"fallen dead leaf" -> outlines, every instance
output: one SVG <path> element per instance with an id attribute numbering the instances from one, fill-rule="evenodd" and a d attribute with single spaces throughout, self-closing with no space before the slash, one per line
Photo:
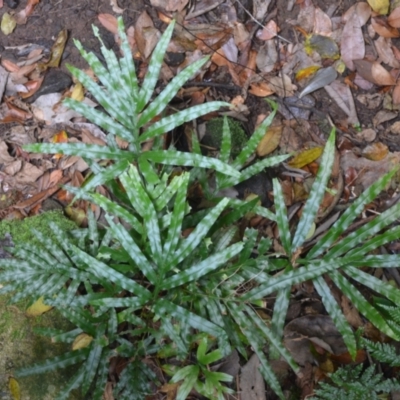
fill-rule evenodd
<path id="1" fill-rule="evenodd" d="M 112 7 L 113 12 L 117 14 L 122 14 L 124 10 L 118 6 L 117 0 L 110 0 L 110 4 Z"/>
<path id="2" fill-rule="evenodd" d="M 371 7 L 365 2 L 357 2 L 357 3 L 350 7 L 342 16 L 342 21 L 345 23 L 354 15 L 352 14 L 356 14 L 359 19 L 359 23 L 361 27 L 362 26 L 367 23 L 371 15 Z"/>
<path id="3" fill-rule="evenodd" d="M 102 13 L 98 15 L 98 19 L 102 26 L 115 35 L 118 33 L 118 25 L 116 17 L 110 14 L 104 13 Z"/>
<path id="4" fill-rule="evenodd" d="M 376 33 L 377 33 L 381 36 L 387 38 L 396 38 L 400 36 L 400 33 L 398 29 L 393 27 L 388 24 L 387 20 L 382 17 L 374 17 L 376 18 L 371 18 L 371 24 Z"/>
<path id="5" fill-rule="evenodd" d="M 354 60 L 354 64 L 356 68 L 358 73 L 366 80 L 379 86 L 384 86 L 395 85 L 396 82 L 395 79 L 382 65 L 375 61 L 372 62 L 367 60 Z"/>
<path id="6" fill-rule="evenodd" d="M 274 90 L 265 82 L 263 81 L 255 83 L 251 83 L 250 86 L 249 93 L 259 97 L 266 97 L 274 93 Z"/>
<path id="7" fill-rule="evenodd" d="M 270 20 L 264 27 L 263 29 L 258 31 L 256 34 L 257 38 L 261 40 L 269 40 L 275 37 L 279 31 L 279 29 L 275 21 L 274 20 Z"/>
<path id="8" fill-rule="evenodd" d="M 330 17 L 318 7 L 315 7 L 314 18 L 314 33 L 317 34 L 325 36 L 330 36 L 332 33 L 332 23 Z"/>
<path id="9" fill-rule="evenodd" d="M 399 105 L 400 103 L 400 85 L 398 82 L 394 88 L 392 95 L 392 100 L 394 105 Z"/>
<path id="10" fill-rule="evenodd" d="M 385 158 L 389 152 L 388 147 L 384 144 L 380 142 L 378 142 L 370 145 L 369 145 L 363 149 L 362 154 L 363 156 L 369 160 L 375 161 L 379 161 Z"/>
<path id="11" fill-rule="evenodd" d="M 268 73 L 273 71 L 278 60 L 278 53 L 276 47 L 275 41 L 271 39 L 266 41 L 263 46 L 259 49 L 256 59 L 256 63 L 259 70 L 264 73 Z"/>
<path id="12" fill-rule="evenodd" d="M 354 125 L 358 125 L 359 123 L 356 110 L 354 100 L 350 88 L 345 84 L 336 80 L 329 85 L 324 88 L 330 96 L 345 113 L 348 117 L 348 123 Z"/>
<path id="13" fill-rule="evenodd" d="M 387 21 L 389 25 L 395 28 L 400 28 L 400 7 L 396 7 L 390 14 L 388 17 Z"/>
<path id="14" fill-rule="evenodd" d="M 302 151 L 293 157 L 288 163 L 291 167 L 300 169 L 318 159 L 321 155 L 323 151 L 323 147 L 312 147 L 314 148 L 307 149 L 303 151 Z"/>
<path id="15" fill-rule="evenodd" d="M 148 59 L 159 40 L 161 36 L 160 32 L 155 28 L 152 20 L 145 10 L 143 13 L 141 13 L 135 24 L 135 38 L 139 51 L 144 59 Z"/>
<path id="16" fill-rule="evenodd" d="M 22 10 L 15 14 L 15 19 L 18 25 L 19 24 L 26 24 L 27 20 L 28 17 L 33 13 L 35 6 L 36 5 L 41 1 L 39 0 L 28 0 L 26 7 Z"/>
<path id="17" fill-rule="evenodd" d="M 172 12 L 181 12 L 186 7 L 189 2 L 189 0 L 150 0 L 151 6 L 156 7 L 164 9 L 167 11 Z"/>
<path id="18" fill-rule="evenodd" d="M 5 14 L 4 12 L 1 22 L 1 30 L 3 34 L 7 36 L 13 32 L 15 28 L 17 23 L 16 22 L 15 17 L 6 12 Z"/>
<path id="19" fill-rule="evenodd" d="M 281 125 L 273 126 L 268 129 L 264 136 L 259 143 L 257 147 L 256 152 L 259 157 L 263 157 L 273 152 L 278 146 L 280 142 L 282 134 L 283 128 L 282 124 Z"/>
<path id="20" fill-rule="evenodd" d="M 355 67 L 353 63 L 353 60 L 363 59 L 365 55 L 365 44 L 362 29 L 363 23 L 362 25 L 363 20 L 360 21 L 359 15 L 355 11 L 350 14 L 348 19 L 343 29 L 342 34 L 340 49 L 341 53 L 341 57 L 346 66 L 352 71 L 354 71 Z"/>
<path id="21" fill-rule="evenodd" d="M 393 111 L 385 110 L 379 110 L 375 115 L 373 119 L 373 123 L 374 127 L 376 127 L 381 124 L 385 122 L 389 121 L 397 117 L 398 115 L 398 113 Z"/>
<path id="22" fill-rule="evenodd" d="M 44 297 L 42 296 L 32 304 L 26 311 L 25 315 L 28 317 L 35 317 L 39 316 L 48 311 L 52 309 L 54 307 L 45 304 L 44 301 Z"/>
<path id="23" fill-rule="evenodd" d="M 284 73 L 283 77 L 279 76 L 270 78 L 269 83 L 270 86 L 278 96 L 282 98 L 286 97 L 290 97 L 294 95 L 294 91 L 298 88 L 296 86 L 292 84 L 290 77 Z"/>

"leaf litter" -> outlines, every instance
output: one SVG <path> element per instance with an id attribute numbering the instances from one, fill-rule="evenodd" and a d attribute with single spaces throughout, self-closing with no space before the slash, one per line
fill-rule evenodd
<path id="1" fill-rule="evenodd" d="M 357 3 L 344 10 L 339 5 L 309 0 L 290 2 L 253 1 L 250 8 L 240 1 L 216 2 L 204 0 L 193 2 L 186 0 L 149 1 L 154 9 L 147 9 L 141 4 L 133 11 L 126 1 L 105 1 L 101 10 L 78 1 L 89 26 L 93 22 L 102 29 L 101 33 L 115 53 L 120 53 L 116 17 L 121 14 L 130 19 L 127 29 L 129 43 L 137 65 L 139 80 L 144 77 L 148 68 L 148 60 L 162 33 L 172 17 L 176 18 L 177 26 L 161 71 L 159 86 L 163 86 L 187 65 L 206 55 L 212 56 L 209 61 L 180 92 L 170 110 L 213 100 L 229 101 L 233 107 L 229 113 L 250 132 L 269 111 L 264 98 L 274 99 L 279 104 L 279 114 L 257 148 L 255 158 L 292 151 L 294 157 L 275 172 L 280 179 L 286 205 L 290 207 L 290 223 L 296 220 L 318 170 L 319 158 L 331 125 L 335 125 L 339 132 L 338 149 L 328 194 L 319 213 L 318 223 L 327 230 L 330 213 L 335 207 L 339 210 L 355 199 L 378 178 L 398 164 L 400 159 L 398 141 L 400 121 L 398 115 L 400 100 L 399 62 L 400 8 L 384 0 L 371 0 Z M 59 74 L 71 57 L 70 39 L 80 35 L 72 26 L 55 26 L 51 34 L 30 42 L 26 34 L 13 41 L 13 35 L 37 30 L 36 20 L 43 21 L 47 11 L 54 11 L 38 0 L 29 0 L 15 10 L 0 2 L 1 29 L 7 40 L 0 62 L 0 181 L 2 197 L 19 200 L 10 203 L 2 199 L 0 214 L 4 218 L 19 210 L 25 216 L 41 213 L 45 201 L 51 198 L 83 224 L 91 205 L 82 200 L 69 207 L 74 197 L 59 186 L 67 182 L 78 188 L 90 174 L 90 167 L 79 157 L 28 154 L 21 149 L 24 144 L 40 141 L 104 144 L 108 134 L 61 104 L 63 99 L 70 97 L 94 107 L 98 107 L 77 82 L 67 83 L 66 87 L 35 96 L 46 84 L 45 78 L 50 72 Z M 322 339 L 315 340 L 310 323 L 304 335 L 307 343 L 311 341 L 318 354 L 320 367 L 314 374 L 327 374 L 322 366 L 336 351 Z M 291 329 L 300 335 L 301 329 L 294 323 L 303 317 L 306 324 L 313 320 L 309 315 L 322 313 L 316 301 L 307 310 L 297 299 L 292 299 Z M 396 197 L 400 177 L 396 175 L 384 198 L 366 207 L 365 214 L 379 212 L 387 201 Z M 250 223 L 272 239 L 276 239 L 275 223 L 264 218 L 253 218 Z M 362 324 L 346 305 L 346 301 L 338 299 L 347 317 Z M 183 129 L 201 136 L 200 128 L 207 121 L 198 121 L 197 127 L 186 125 Z M 172 132 L 168 140 L 183 140 L 183 132 Z M 240 383 L 253 378 L 244 375 L 246 368 L 243 363 Z M 298 288 L 304 299 L 309 298 L 304 294 L 311 288 Z M 302 350 L 294 348 L 291 352 L 300 359 Z M 272 189 L 263 189 L 265 197 L 272 197 Z M 306 371 L 309 354 L 303 363 Z M 64 11 L 61 5 L 55 16 Z M 247 195 L 255 189 L 249 185 Z M 107 196 L 106 188 L 98 188 Z M 219 115 L 209 115 L 208 120 Z"/>

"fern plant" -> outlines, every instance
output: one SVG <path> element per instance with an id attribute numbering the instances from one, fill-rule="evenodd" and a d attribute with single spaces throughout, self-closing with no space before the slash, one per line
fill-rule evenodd
<path id="1" fill-rule="evenodd" d="M 334 373 L 330 375 L 331 383 L 323 382 L 319 384 L 319 388 L 315 390 L 315 395 L 311 399 L 320 400 L 342 399 L 345 400 L 377 400 L 381 398 L 383 394 L 387 394 L 393 391 L 400 389 L 400 383 L 392 379 L 383 379 L 383 375 L 375 373 L 375 366 L 373 365 L 362 371 L 363 365 L 361 364 L 355 367 L 350 367 L 340 368 Z"/>
<path id="2" fill-rule="evenodd" d="M 186 122 L 224 107 L 230 107 L 229 103 L 214 101 L 184 109 L 174 114 L 163 116 L 170 102 L 185 83 L 208 61 L 209 57 L 205 57 L 195 62 L 175 76 L 160 94 L 153 99 L 154 92 L 167 48 L 174 29 L 174 21 L 172 21 L 160 39 L 153 52 L 144 81 L 140 85 L 136 75 L 134 63 L 121 16 L 118 20 L 118 30 L 121 40 L 121 49 L 124 56 L 118 60 L 113 51 L 107 49 L 101 41 L 97 27 L 93 26 L 94 32 L 101 42 L 101 51 L 107 63 L 107 69 L 93 53 L 87 53 L 79 41 L 75 40 L 75 44 L 98 78 L 101 84 L 97 83 L 83 71 L 71 66 L 67 66 L 70 72 L 92 95 L 106 112 L 100 111 L 81 102 L 69 98 L 64 101 L 65 105 L 81 114 L 107 132 L 107 146 L 78 143 L 46 143 L 27 145 L 25 149 L 32 152 L 53 153 L 81 156 L 88 162 L 96 177 L 86 184 L 87 191 L 114 178 L 126 169 L 127 162 L 151 162 L 171 165 L 194 166 L 213 169 L 228 175 L 239 176 L 239 172 L 218 160 L 196 154 L 185 153 L 172 150 L 162 150 L 162 142 L 160 138 L 163 134 Z M 141 146 L 147 141 L 153 141 L 152 151 L 141 152 Z M 129 143 L 126 150 L 119 148 L 117 144 L 117 137 Z M 98 159 L 115 161 L 106 167 L 102 167 L 97 163 Z M 155 122 L 157 116 L 162 117 Z"/>
<path id="3" fill-rule="evenodd" d="M 218 348 L 206 354 L 207 342 L 203 338 L 198 348 L 198 365 L 194 367 L 212 383 L 225 381 L 227 376 L 207 372 L 204 366 L 238 348 L 246 357 L 246 349 L 239 334 L 244 331 L 248 342 L 259 352 L 267 378 L 276 390 L 280 389 L 262 350 L 266 340 L 270 341 L 295 369 L 297 368 L 287 351 L 267 327 L 254 309 L 239 301 L 237 294 L 241 287 L 254 273 L 264 275 L 265 263 L 258 265 L 249 257 L 256 245 L 257 231 L 247 230 L 242 241 L 233 240 L 236 230 L 234 226 L 226 227 L 223 218 L 219 218 L 230 201 L 224 198 L 198 222 L 187 237 L 182 236 L 184 221 L 190 210 L 186 198 L 190 174 L 174 175 L 165 174 L 156 182 L 150 183 L 132 164 L 119 178 L 129 202 L 129 206 L 115 203 L 100 194 L 92 194 L 91 199 L 107 210 L 108 228 L 100 232 L 92 216 L 88 229 L 76 231 L 74 239 L 69 239 L 53 224 L 56 241 L 39 235 L 44 249 L 21 243 L 11 250 L 15 259 L 0 260 L 0 281 L 8 283 L 0 292 L 16 291 L 13 302 L 25 296 L 35 299 L 43 295 L 46 304 L 59 308 L 65 317 L 76 325 L 76 329 L 65 333 L 46 331 L 53 339 L 75 343 L 82 334 L 86 339 L 81 346 L 73 346 L 71 351 L 62 356 L 19 371 L 19 376 L 44 372 L 50 369 L 82 363 L 75 376 L 57 399 L 65 399 L 70 391 L 79 386 L 85 394 L 91 393 L 93 399 L 100 399 L 108 377 L 108 367 L 111 357 L 125 358 L 127 365 L 115 390 L 116 398 L 133 398 L 132 393 L 143 393 L 145 386 L 142 380 L 127 381 L 132 374 L 139 374 L 144 367 L 137 360 L 165 350 L 165 346 L 173 345 L 175 356 L 183 360 L 188 356 L 195 336 L 201 331 L 216 340 Z M 210 383 L 204 384 L 196 381 L 195 386 L 200 392 L 211 395 Z M 261 261 L 270 245 L 264 239 L 258 246 Z M 217 395 L 230 391 L 219 383 Z M 239 209 L 238 219 L 248 209 Z M 180 380 L 182 372 L 173 379 Z M 123 224 L 117 221 L 118 216 L 122 218 Z"/>

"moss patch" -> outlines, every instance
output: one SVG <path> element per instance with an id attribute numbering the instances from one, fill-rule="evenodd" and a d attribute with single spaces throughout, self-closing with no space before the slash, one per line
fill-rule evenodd
<path id="1" fill-rule="evenodd" d="M 54 309 L 38 317 L 28 319 L 25 315 L 25 310 L 29 304 L 26 300 L 11 305 L 7 303 L 11 295 L 1 295 L 0 301 L 0 393 L 8 394 L 8 376 L 12 375 L 16 369 L 34 364 L 64 353 L 70 350 L 70 345 L 62 343 L 52 343 L 50 338 L 38 335 L 34 332 L 34 328 L 39 327 L 55 328 L 68 331 L 74 328 L 61 314 Z M 57 394 L 66 384 L 77 368 L 73 366 L 68 369 L 60 369 L 41 375 L 35 375 L 17 379 L 21 389 L 21 398 L 25 400 L 54 400 Z M 68 397 L 72 400 L 78 400 L 82 398 L 77 392 Z"/>
<path id="2" fill-rule="evenodd" d="M 240 123 L 232 118 L 227 118 L 230 131 L 231 135 L 231 157 L 236 157 L 246 145 L 248 138 Z M 206 134 L 203 139 L 202 143 L 208 146 L 218 149 L 220 148 L 222 140 L 223 118 L 215 118 L 206 123 Z"/>
<path id="3" fill-rule="evenodd" d="M 42 244 L 32 230 L 35 229 L 42 233 L 46 237 L 54 237 L 53 232 L 50 226 L 49 227 L 50 222 L 54 222 L 64 232 L 72 230 L 77 228 L 77 225 L 72 221 L 65 217 L 61 211 L 49 211 L 37 216 L 26 218 L 22 220 L 14 220 L 10 221 L 4 220 L 0 222 L 0 239 L 4 237 L 7 233 L 11 234 L 14 244 L 23 243 L 30 243 L 36 246 Z"/>

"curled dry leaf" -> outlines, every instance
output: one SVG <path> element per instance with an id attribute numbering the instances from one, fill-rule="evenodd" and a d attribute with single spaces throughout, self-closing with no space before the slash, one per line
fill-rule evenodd
<path id="1" fill-rule="evenodd" d="M 278 53 L 276 49 L 275 40 L 267 40 L 264 45 L 260 49 L 256 58 L 256 63 L 259 70 L 264 73 L 268 73 L 274 70 L 276 62 L 278 61 Z"/>
<path id="2" fill-rule="evenodd" d="M 250 84 L 250 85 L 249 93 L 259 97 L 266 97 L 274 93 L 274 90 L 269 86 L 267 82 L 262 81 L 260 82 Z"/>
<path id="3" fill-rule="evenodd" d="M 387 146 L 381 142 L 377 142 L 367 146 L 362 152 L 362 155 L 366 158 L 373 161 L 379 161 L 384 159 L 387 155 L 389 151 Z"/>
<path id="4" fill-rule="evenodd" d="M 263 29 L 258 31 L 256 35 L 260 40 L 269 40 L 275 37 L 279 31 L 279 29 L 275 21 L 271 20 L 265 25 Z"/>
<path id="5" fill-rule="evenodd" d="M 388 17 L 387 21 L 389 25 L 395 28 L 400 28 L 400 7 L 396 7 L 390 14 Z"/>
<path id="6" fill-rule="evenodd" d="M 392 48 L 391 39 L 380 36 L 376 41 L 375 39 L 375 45 L 376 51 L 377 51 L 381 61 L 386 64 L 393 68 L 399 68 L 400 64 L 398 60 L 396 59 Z"/>
<path id="7" fill-rule="evenodd" d="M 341 45 L 340 47 L 341 51 L 341 57 L 346 66 L 351 70 L 354 71 L 355 67 L 353 61 L 359 59 L 363 59 L 365 55 L 365 44 L 363 35 L 362 30 L 362 25 L 359 17 L 357 13 L 353 12 L 349 17 L 344 27 L 342 32 Z"/>
<path id="8" fill-rule="evenodd" d="M 263 157 L 273 152 L 278 146 L 280 142 L 282 134 L 283 128 L 282 124 L 277 126 L 273 126 L 268 129 L 264 136 L 259 143 L 257 147 L 256 152 L 259 157 Z"/>
<path id="9" fill-rule="evenodd" d="M 373 118 L 373 123 L 374 127 L 375 127 L 383 123 L 391 120 L 397 117 L 397 112 L 387 110 L 383 109 L 383 110 L 378 111 Z"/>
<path id="10" fill-rule="evenodd" d="M 291 80 L 288 76 L 284 74 L 283 77 L 279 76 L 275 77 L 273 77 L 269 80 L 269 84 L 270 86 L 279 97 L 289 97 L 294 96 L 294 91 L 297 89 L 295 85 L 292 84 Z"/>
<path id="11" fill-rule="evenodd" d="M 372 62 L 367 60 L 363 60 L 354 60 L 354 64 L 356 68 L 359 75 L 368 81 L 375 84 L 379 86 L 386 86 L 395 85 L 396 81 L 394 77 L 381 65 L 377 61 Z"/>
<path id="12" fill-rule="evenodd" d="M 382 17 L 376 17 L 371 19 L 371 24 L 376 33 L 377 33 L 381 36 L 387 38 L 396 38 L 400 36 L 400 33 L 398 29 L 393 27 L 388 24 L 387 20 Z"/>
<path id="13" fill-rule="evenodd" d="M 113 12 L 117 13 L 118 14 L 122 14 L 124 10 L 118 6 L 117 0 L 110 0 L 110 4 L 112 7 Z"/>
<path id="14" fill-rule="evenodd" d="M 15 13 L 15 19 L 18 25 L 19 24 L 26 24 L 27 20 L 28 17 L 33 13 L 35 6 L 36 5 L 41 1 L 39 0 L 28 0 L 28 2 L 25 8 L 17 13 L 16 15 Z"/>

